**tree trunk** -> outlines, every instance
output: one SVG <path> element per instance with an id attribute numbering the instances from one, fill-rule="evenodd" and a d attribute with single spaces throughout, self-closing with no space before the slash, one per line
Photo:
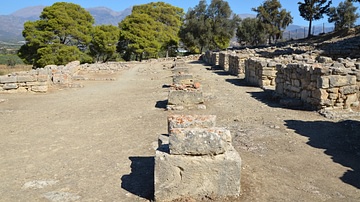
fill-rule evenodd
<path id="1" fill-rule="evenodd" d="M 312 20 L 311 18 L 309 22 L 308 36 L 306 37 L 310 38 L 311 36 Z"/>

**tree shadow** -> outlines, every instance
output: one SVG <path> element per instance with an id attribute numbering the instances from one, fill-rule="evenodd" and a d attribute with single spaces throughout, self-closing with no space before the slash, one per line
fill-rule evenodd
<path id="1" fill-rule="evenodd" d="M 157 101 L 155 105 L 155 108 L 164 109 L 166 109 L 168 102 L 168 100 L 160 100 L 162 101 Z"/>
<path id="2" fill-rule="evenodd" d="M 225 81 L 236 86 L 241 86 L 239 87 L 243 86 L 250 87 L 256 87 L 254 86 L 249 84 L 249 82 L 248 84 L 244 78 L 237 78 L 233 79 L 225 79 Z"/>
<path id="3" fill-rule="evenodd" d="M 131 161 L 131 173 L 127 175 L 123 175 L 121 178 L 121 188 L 126 190 L 133 194 L 148 200 L 153 201 L 154 199 L 154 166 L 155 162 L 154 157 L 128 157 Z"/>
<path id="4" fill-rule="evenodd" d="M 291 129 L 295 130 L 296 133 L 309 138 L 307 144 L 313 147 L 321 149 L 326 149 L 324 153 L 330 156 L 334 162 L 338 163 L 350 169 L 342 175 L 340 178 L 343 182 L 360 189 L 360 121 L 350 120 L 337 122 L 321 121 L 310 121 L 290 120 L 286 120 L 286 126 Z"/>

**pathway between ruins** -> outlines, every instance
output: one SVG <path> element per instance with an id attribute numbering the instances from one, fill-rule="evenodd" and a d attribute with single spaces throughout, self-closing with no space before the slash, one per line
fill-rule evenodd
<path id="1" fill-rule="evenodd" d="M 360 168 L 359 155 L 352 148 L 354 144 L 338 135 L 357 133 L 351 128 L 359 125 L 359 120 L 350 120 L 343 122 L 326 119 L 315 112 L 280 108 L 261 89 L 248 86 L 240 79 L 196 62 L 189 63 L 192 73 L 202 86 L 205 97 L 207 110 L 165 111 L 168 92 L 166 85 L 172 82 L 170 67 L 171 63 L 167 63 L 142 63 L 118 74 L 116 81 L 87 81 L 83 83 L 85 87 L 52 91 L 46 94 L 0 94 L 0 99 L 6 100 L 0 104 L 0 201 L 150 201 L 153 197 L 153 158 L 157 144 L 157 137 L 161 134 L 167 133 L 167 114 L 211 114 L 217 116 L 217 126 L 231 130 L 234 146 L 243 160 L 240 201 L 360 201 Z"/>

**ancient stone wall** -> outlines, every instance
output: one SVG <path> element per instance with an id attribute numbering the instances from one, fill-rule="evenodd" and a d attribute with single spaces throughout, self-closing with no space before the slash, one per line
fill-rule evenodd
<path id="1" fill-rule="evenodd" d="M 360 68 L 360 63 L 357 63 L 357 60 L 346 59 L 338 59 L 337 61 L 330 63 L 332 61 L 327 58 L 321 57 L 317 60 L 320 62 L 329 62 L 327 63 L 316 63 L 312 64 L 296 63 L 284 65 L 277 65 L 276 91 L 279 95 L 283 95 L 290 98 L 296 98 L 318 109 L 329 107 L 342 108 L 348 108 L 352 106 L 359 106 Z"/>
<path id="2" fill-rule="evenodd" d="M 251 58 L 245 61 L 245 80 L 251 85 L 259 86 L 259 87 L 263 88 L 271 86 L 275 86 L 276 70 L 276 65 L 277 63 L 273 60 L 269 59 L 257 58 Z"/>
<path id="3" fill-rule="evenodd" d="M 219 52 L 213 52 L 211 55 L 211 59 L 210 63 L 212 66 L 219 65 Z"/>
<path id="4" fill-rule="evenodd" d="M 229 69 L 229 53 L 227 52 L 220 52 L 219 55 L 219 65 L 224 71 L 228 71 Z"/>
<path id="5" fill-rule="evenodd" d="M 125 69 L 130 67 L 141 62 L 134 61 L 130 62 L 109 62 L 105 63 L 83 64 L 80 65 L 80 61 L 75 61 L 67 64 L 58 66 L 56 65 L 48 65 L 43 68 L 34 69 L 29 71 L 17 72 L 2 76 L 0 76 L 0 93 L 7 93 L 30 92 L 40 92 L 44 93 L 47 92 L 49 87 L 53 85 L 56 85 L 64 87 L 71 87 L 74 80 L 88 80 L 79 74 L 79 72 L 84 72 L 97 73 L 105 71 L 109 72 L 113 72 Z M 187 61 L 192 60 L 198 60 L 201 55 L 191 55 L 190 56 L 154 59 L 155 62 L 169 61 L 173 61 L 179 59 Z M 142 62 L 152 62 L 153 60 L 145 60 Z"/>

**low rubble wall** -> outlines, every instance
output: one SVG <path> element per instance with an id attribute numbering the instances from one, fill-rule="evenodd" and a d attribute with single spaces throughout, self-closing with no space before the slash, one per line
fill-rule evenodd
<path id="1" fill-rule="evenodd" d="M 43 68 L 34 69 L 29 71 L 17 72 L 6 75 L 0 76 L 0 93 L 8 93 L 31 92 L 39 92 L 44 93 L 48 91 L 49 87 L 55 85 L 65 87 L 72 87 L 73 83 L 73 80 L 87 80 L 80 75 L 79 76 L 79 72 L 85 72 L 96 73 L 105 71 L 112 72 L 123 70 L 137 64 L 142 63 L 134 61 L 128 62 L 112 62 L 102 63 L 86 64 L 82 64 L 78 61 L 74 61 L 64 65 L 48 65 Z M 195 60 L 199 59 L 201 55 L 191 55 L 190 56 L 154 59 L 155 61 L 159 62 L 166 61 L 173 61 L 177 59 L 181 59 L 185 61 Z M 142 62 L 152 62 L 153 60 L 145 60 Z"/>

